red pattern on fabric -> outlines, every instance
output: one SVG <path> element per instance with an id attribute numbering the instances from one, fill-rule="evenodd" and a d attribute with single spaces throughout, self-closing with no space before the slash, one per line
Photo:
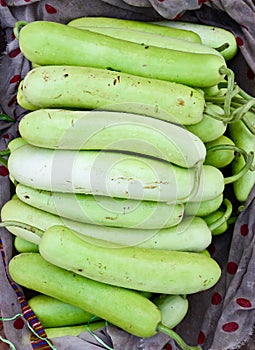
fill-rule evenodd
<path id="1" fill-rule="evenodd" d="M 21 318 L 17 318 L 13 323 L 14 328 L 18 329 L 18 330 L 23 328 L 24 326 L 24 320 L 20 317 Z"/>
<path id="2" fill-rule="evenodd" d="M 242 226 L 241 224 L 240 231 L 241 235 L 243 236 L 247 236 L 249 232 L 249 229 L 247 224 L 243 224 Z"/>
<path id="3" fill-rule="evenodd" d="M 17 102 L 17 97 L 15 94 L 10 101 L 8 103 L 8 107 L 10 107 Z"/>
<path id="4" fill-rule="evenodd" d="M 15 58 L 16 57 L 21 53 L 20 48 L 17 48 L 13 50 L 9 53 L 9 57 L 11 58 Z"/>
<path id="5" fill-rule="evenodd" d="M 0 166 L 0 176 L 8 176 L 9 175 L 9 171 L 8 170 L 5 166 L 1 165 Z"/>
<path id="6" fill-rule="evenodd" d="M 228 262 L 227 267 L 227 272 L 230 274 L 235 274 L 238 268 L 238 265 L 234 262 Z"/>
<path id="7" fill-rule="evenodd" d="M 9 134 L 5 134 L 1 136 L 5 139 L 9 139 L 10 137 L 10 135 Z"/>
<path id="8" fill-rule="evenodd" d="M 248 308 L 252 307 L 252 303 L 250 302 L 251 301 L 245 298 L 237 298 L 236 301 L 236 303 L 242 307 L 247 308 Z"/>
<path id="9" fill-rule="evenodd" d="M 213 305 L 218 305 L 220 304 L 222 300 L 222 296 L 217 292 L 215 292 L 212 297 L 211 302 Z"/>
<path id="10" fill-rule="evenodd" d="M 49 4 L 45 4 L 45 8 L 47 12 L 47 13 L 52 14 L 58 13 L 57 12 L 56 8 Z"/>
<path id="11" fill-rule="evenodd" d="M 200 331 L 198 338 L 198 345 L 200 345 L 204 343 L 205 339 L 205 335 L 203 331 Z"/>
<path id="12" fill-rule="evenodd" d="M 198 5 L 202 5 L 202 4 L 206 3 L 207 0 L 198 0 Z"/>
<path id="13" fill-rule="evenodd" d="M 242 38 L 240 37 L 236 37 L 236 41 L 238 45 L 239 46 L 243 46 L 244 44 L 244 42 Z"/>
<path id="14" fill-rule="evenodd" d="M 10 79 L 10 84 L 19 82 L 21 77 L 20 76 L 19 74 L 15 75 Z"/>
<path id="15" fill-rule="evenodd" d="M 1 6 L 6 7 L 7 5 L 5 1 L 6 0 L 0 0 L 0 2 Z"/>
<path id="16" fill-rule="evenodd" d="M 181 18 L 182 16 L 182 14 L 177 14 L 175 18 L 173 19 L 176 20 L 177 20 Z"/>
<path id="17" fill-rule="evenodd" d="M 168 344 L 165 345 L 164 350 L 172 350 L 172 345 L 168 343 Z"/>
<path id="18" fill-rule="evenodd" d="M 223 324 L 222 329 L 225 332 L 235 332 L 239 327 L 238 323 L 236 322 L 230 322 Z"/>

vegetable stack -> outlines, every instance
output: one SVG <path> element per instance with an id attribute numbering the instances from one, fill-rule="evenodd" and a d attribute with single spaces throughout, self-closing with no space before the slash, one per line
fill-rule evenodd
<path id="1" fill-rule="evenodd" d="M 253 99 L 242 91 L 234 81 L 233 73 L 227 66 L 227 60 L 235 55 L 237 46 L 230 40 L 232 51 L 223 56 L 226 45 L 218 44 L 222 52 L 202 42 L 200 36 L 192 31 L 155 24 L 115 19 L 79 18 L 66 25 L 44 21 L 17 24 L 15 30 L 23 54 L 33 66 L 19 86 L 18 101 L 27 112 L 19 124 L 20 137 L 9 143 L 8 169 L 16 190 L 14 195 L 1 210 L 2 224 L 16 236 L 15 246 L 19 254 L 13 257 L 9 266 L 10 274 L 16 282 L 41 294 L 33 305 L 50 302 L 52 306 L 60 302 L 59 311 L 68 308 L 79 315 L 74 321 L 63 318 L 64 323 L 42 321 L 46 327 L 70 326 L 81 323 L 80 311 L 96 316 L 97 320 L 105 320 L 139 337 L 150 337 L 160 331 L 172 336 L 184 350 L 200 348 L 186 345 L 172 329 L 184 318 L 188 308 L 187 295 L 209 289 L 218 282 L 221 272 L 220 267 L 207 251 L 213 235 L 225 232 L 232 213 L 232 202 L 224 195 L 227 184 L 235 183 L 235 193 L 246 175 L 251 177 L 250 185 L 254 184 L 253 160 L 254 144 L 254 122 Z M 240 141 L 235 126 L 251 134 L 249 144 Z M 233 165 L 230 176 L 225 175 L 224 169 Z M 247 198 L 249 190 L 243 193 L 242 202 Z M 174 314 L 169 315 L 169 309 L 174 310 Z"/>

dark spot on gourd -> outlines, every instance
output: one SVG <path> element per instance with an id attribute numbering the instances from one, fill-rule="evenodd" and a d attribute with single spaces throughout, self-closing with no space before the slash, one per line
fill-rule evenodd
<path id="1" fill-rule="evenodd" d="M 81 272 L 84 270 L 80 268 L 79 267 L 78 271 Z"/>
<path id="2" fill-rule="evenodd" d="M 180 97 L 177 101 L 177 102 L 180 106 L 184 106 L 185 105 L 185 101 L 181 98 Z"/>
<path id="3" fill-rule="evenodd" d="M 116 217 L 113 217 L 107 216 L 104 218 L 107 220 L 113 220 L 111 221 L 116 220 Z"/>
<path id="4" fill-rule="evenodd" d="M 67 74 L 66 72 L 64 75 L 64 78 L 69 76 L 68 72 Z"/>
<path id="5" fill-rule="evenodd" d="M 117 85 L 115 84 L 120 83 L 120 76 L 118 75 L 113 81 L 113 85 Z"/>
<path id="6" fill-rule="evenodd" d="M 25 195 L 24 198 L 26 199 L 30 199 L 30 196 L 29 195 Z"/>

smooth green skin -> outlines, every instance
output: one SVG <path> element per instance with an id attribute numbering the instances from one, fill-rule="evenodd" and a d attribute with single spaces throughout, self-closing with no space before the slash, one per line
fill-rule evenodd
<path id="1" fill-rule="evenodd" d="M 100 239 L 100 245 L 115 247 L 116 245 L 133 246 L 155 249 L 189 251 L 200 251 L 206 248 L 211 242 L 211 232 L 204 220 L 198 217 L 190 218 L 186 218 L 179 224 L 173 227 L 159 230 L 148 229 L 144 230 L 138 229 L 131 229 L 93 225 L 89 225 L 62 218 L 31 206 L 24 203 L 16 198 L 7 201 L 2 208 L 1 214 L 3 222 L 10 221 L 14 221 L 35 227 L 43 231 L 54 225 L 64 225 L 74 230 L 78 233 L 80 238 L 92 243 L 94 239 Z M 35 233 L 25 229 L 13 226 L 8 226 L 7 229 L 15 235 L 19 237 L 35 243 L 38 247 L 42 234 Z"/>
<path id="2" fill-rule="evenodd" d="M 88 325 L 84 323 L 84 325 L 73 326 L 59 327 L 46 328 L 44 329 L 49 339 L 66 336 L 77 336 L 82 333 L 88 331 Z M 105 327 L 105 322 L 101 321 L 100 323 L 99 321 L 94 323 L 89 324 L 89 329 L 92 331 L 95 331 L 103 327 Z"/>
<path id="3" fill-rule="evenodd" d="M 214 166 L 220 169 L 225 167 L 231 163 L 235 157 L 235 152 L 232 150 L 226 150 L 222 149 L 216 150 L 211 149 L 212 147 L 217 146 L 221 146 L 228 145 L 235 146 L 234 142 L 228 137 L 226 135 L 222 135 L 217 139 L 213 141 L 209 142 L 205 144 L 207 150 L 206 154 L 206 158 L 204 164 L 206 164 Z"/>
<path id="4" fill-rule="evenodd" d="M 27 300 L 29 305 L 39 319 L 41 323 L 44 328 L 53 327 L 59 327 L 76 325 L 80 325 L 88 322 L 94 315 L 76 306 L 66 303 L 54 298 L 47 295 L 39 294 Z"/>
<path id="5" fill-rule="evenodd" d="M 83 193 L 97 195 L 103 195 L 111 197 L 170 202 L 176 203 L 176 200 L 182 200 L 189 197 L 195 185 L 200 185 L 194 180 L 198 170 L 194 168 L 188 169 L 179 167 L 173 164 L 146 157 L 139 157 L 134 155 L 115 152 L 54 150 L 46 149 L 33 146 L 27 144 L 17 149 L 9 155 L 8 164 L 9 174 L 18 182 L 31 187 L 50 191 L 74 193 Z M 217 185 L 217 189 L 221 190 L 221 186 Z M 216 187 L 212 183 L 212 188 Z"/>
<path id="6" fill-rule="evenodd" d="M 156 297 L 152 299 L 153 303 L 158 307 L 161 313 L 162 320 L 162 324 L 171 329 L 175 327 L 183 320 L 186 315 L 188 311 L 189 306 L 189 302 L 185 296 L 177 295 L 164 295 L 164 294 Z"/>
<path id="7" fill-rule="evenodd" d="M 171 81 L 192 86 L 201 87 L 209 87 L 217 84 L 224 78 L 224 74 L 221 74 L 220 68 L 227 66 L 224 58 L 213 54 L 186 52 L 152 46 L 143 45 L 128 41 L 114 38 L 109 36 L 94 32 L 69 26 L 55 22 L 43 21 L 35 21 L 26 25 L 20 30 L 19 37 L 19 43 L 21 51 L 26 58 L 32 62 L 41 65 L 60 65 L 94 67 L 104 69 L 109 69 L 142 77 Z M 68 50 L 66 50 L 66 45 L 68 41 Z"/>
<path id="8" fill-rule="evenodd" d="M 161 320 L 161 315 L 159 310 L 151 301 L 135 291 L 98 282 L 76 274 L 76 273 L 62 269 L 44 260 L 39 253 L 22 253 L 12 258 L 9 263 L 9 271 L 12 279 L 17 283 L 25 287 L 55 298 L 80 308 L 121 328 L 131 334 L 141 337 L 149 337 L 155 335 L 157 331 L 157 327 Z"/>
<path id="9" fill-rule="evenodd" d="M 71 20 L 68 24 L 70 26 L 80 27 L 85 26 L 96 26 L 97 28 L 101 28 L 110 27 L 118 30 L 119 29 L 142 31 L 144 34 L 148 33 L 161 35 L 163 36 L 167 36 L 170 38 L 180 39 L 196 43 L 201 43 L 201 39 L 197 34 L 192 31 L 172 28 L 159 27 L 154 24 L 147 22 L 130 20 L 122 19 L 107 17 L 96 17 L 91 16 L 87 17 L 82 17 Z"/>
<path id="10" fill-rule="evenodd" d="M 22 85 L 23 87 L 23 81 L 21 81 L 18 88 L 17 97 L 17 102 L 23 109 L 28 110 L 30 111 L 39 109 L 40 108 L 32 104 L 26 99 L 24 95 Z"/>
<path id="11" fill-rule="evenodd" d="M 121 153 L 93 151 L 83 151 L 53 150 L 36 147 L 27 144 L 13 151 L 9 157 L 8 166 L 10 176 L 18 182 L 27 186 L 48 191 L 100 195 L 121 198 L 171 203 L 173 204 L 186 202 L 190 200 L 195 201 L 203 201 L 213 199 L 222 193 L 224 188 L 224 178 L 221 172 L 216 168 L 208 165 L 204 165 L 188 169 L 179 167 L 173 164 L 150 158 Z"/>
<path id="12" fill-rule="evenodd" d="M 228 128 L 230 136 L 234 143 L 239 147 L 243 149 L 247 152 L 251 151 L 255 152 L 255 137 L 247 128 L 242 121 L 239 121 L 234 123 L 229 124 Z M 252 189 L 255 184 L 255 171 L 248 170 L 246 174 L 238 180 L 233 183 L 233 188 L 236 199 L 242 203 L 246 202 L 246 201 Z M 234 174 L 239 172 L 243 166 L 244 166 L 245 162 L 242 156 L 236 156 L 232 164 L 232 171 Z M 246 117 L 248 117 L 251 122 L 255 123 L 255 115 L 251 112 L 246 113 Z M 255 166 L 255 160 L 252 165 Z"/>
<path id="13" fill-rule="evenodd" d="M 170 205 L 164 202 L 160 202 L 127 200 L 118 198 L 114 198 L 102 196 L 96 196 L 80 194 L 53 192 L 40 190 L 20 184 L 16 185 L 16 192 L 21 201 L 29 205 L 42 210 L 62 217 L 68 219 L 83 223 L 107 226 L 119 228 L 143 229 L 151 230 L 172 227 L 180 223 L 183 217 L 184 212 L 184 208 L 183 204 Z"/>
<path id="14" fill-rule="evenodd" d="M 13 152 L 20 147 L 26 145 L 27 143 L 23 138 L 19 137 L 13 139 L 9 142 L 8 146 L 8 150 L 9 149 L 11 153 Z"/>
<path id="15" fill-rule="evenodd" d="M 204 144 L 197 136 L 180 126 L 157 119 L 139 115 L 127 113 L 110 111 L 72 111 L 60 109 L 42 109 L 26 114 L 19 123 L 19 133 L 27 142 L 35 146 L 54 149 L 85 150 L 114 150 L 128 152 L 150 156 L 165 160 L 180 166 L 189 168 L 194 166 L 199 162 L 205 160 L 206 150 Z"/>
<path id="16" fill-rule="evenodd" d="M 154 293 L 179 294 L 189 294 L 208 289 L 216 284 L 221 274 L 221 270 L 218 264 L 212 259 L 199 253 L 151 249 L 136 247 L 129 247 L 115 246 L 114 248 L 102 246 L 101 242 L 91 244 L 78 237 L 75 232 L 62 226 L 54 226 L 45 231 L 39 243 L 39 250 L 41 255 L 48 261 L 58 266 L 100 282 L 141 291 L 148 291 Z"/>
<path id="17" fill-rule="evenodd" d="M 15 236 L 14 241 L 14 246 L 17 251 L 17 252 L 21 253 L 28 252 L 39 252 L 38 245 L 34 243 L 22 238 L 18 236 Z"/>
<path id="18" fill-rule="evenodd" d="M 217 220 L 221 218 L 224 213 L 224 210 L 220 209 L 216 211 L 215 212 L 208 215 L 204 217 L 204 219 L 208 225 L 209 225 Z M 212 235 L 218 235 L 222 234 L 228 229 L 228 225 L 227 221 L 225 222 L 216 228 L 212 230 Z"/>
<path id="19" fill-rule="evenodd" d="M 180 124 L 186 125 L 198 123 L 203 117 L 205 102 L 203 94 L 199 91 L 185 85 L 172 82 L 135 76 L 129 74 L 103 69 L 87 67 L 63 66 L 46 66 L 35 68 L 28 72 L 24 79 L 23 92 L 27 100 L 41 108 L 84 109 L 101 109 L 111 111 L 116 111 L 125 112 L 143 115 Z"/>
<path id="20" fill-rule="evenodd" d="M 108 26 L 101 26 L 100 24 L 92 25 L 86 25 L 86 23 L 83 25 L 77 25 L 74 19 L 69 25 L 82 29 L 88 30 L 94 32 L 100 33 L 106 35 L 119 39 L 126 40 L 140 44 L 145 45 L 149 45 L 169 49 L 182 51 L 187 52 L 202 53 L 213 54 L 223 57 L 218 51 L 212 48 L 202 44 L 194 42 L 187 42 L 187 40 L 182 39 L 178 39 L 160 34 L 155 33 L 145 32 L 141 29 L 119 28 Z"/>
<path id="21" fill-rule="evenodd" d="M 195 202 L 190 201 L 186 203 L 185 204 L 185 216 L 194 216 L 203 217 L 212 213 L 218 209 L 222 203 L 223 199 L 223 194 L 222 192 L 219 196 L 213 199 L 207 201 Z"/>
<path id="22" fill-rule="evenodd" d="M 220 51 L 226 61 L 234 58 L 238 51 L 238 46 L 234 34 L 228 30 L 219 27 L 207 25 L 199 23 L 195 23 L 179 21 L 171 21 L 165 20 L 153 23 L 156 24 L 165 26 L 177 29 L 189 30 L 194 32 L 198 34 L 201 39 L 202 43 L 205 45 L 216 49 L 220 47 L 225 44 L 228 44 L 228 47 L 221 51 Z"/>
<path id="23" fill-rule="evenodd" d="M 188 130 L 197 136 L 205 143 L 215 140 L 224 134 L 227 128 L 226 124 L 221 121 L 207 115 L 204 115 L 202 119 L 202 120 L 195 124 L 191 125 L 186 125 L 187 130 Z"/>
<path id="24" fill-rule="evenodd" d="M 140 231 L 133 233 L 135 238 L 132 237 L 132 232 L 127 232 L 124 242 L 119 243 L 126 246 L 134 246 L 140 248 L 163 250 L 180 251 L 201 252 L 209 246 L 212 240 L 212 234 L 205 221 L 202 218 L 196 217 L 194 218 L 185 218 L 180 224 L 168 229 L 163 229 L 154 233 L 151 231 Z M 97 244 L 107 246 L 114 247 L 117 245 L 108 244 L 106 245 L 105 242 L 94 240 L 95 234 L 91 240 L 88 236 L 77 234 L 79 238 L 93 244 Z M 133 244 L 135 240 L 137 244 Z"/>

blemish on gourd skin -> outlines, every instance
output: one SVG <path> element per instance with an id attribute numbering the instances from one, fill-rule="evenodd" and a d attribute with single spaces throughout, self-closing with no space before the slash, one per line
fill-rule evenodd
<path id="1" fill-rule="evenodd" d="M 185 101 L 183 99 L 179 98 L 177 101 L 178 105 L 183 106 L 185 106 Z"/>
<path id="2" fill-rule="evenodd" d="M 113 221 L 117 219 L 117 217 L 112 217 L 106 216 L 105 218 L 106 220 L 110 220 Z"/>
<path id="3" fill-rule="evenodd" d="M 118 74 L 117 79 L 116 77 L 113 81 L 113 83 L 114 87 L 117 83 L 120 83 L 120 77 Z"/>

